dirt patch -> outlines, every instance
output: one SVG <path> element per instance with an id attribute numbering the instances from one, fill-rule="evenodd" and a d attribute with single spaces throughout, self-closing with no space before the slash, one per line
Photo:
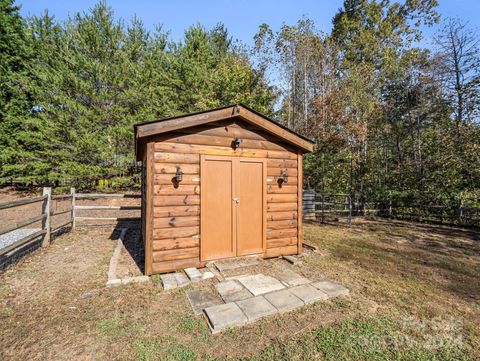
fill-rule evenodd
<path id="1" fill-rule="evenodd" d="M 59 237 L 49 248 L 39 250 L 28 256 L 1 275 L 2 292 L 4 297 L 1 297 L 1 329 L 2 359 L 49 359 L 53 358 L 66 359 L 65 348 L 74 348 L 72 355 L 76 354 L 79 348 L 88 346 L 84 332 L 78 332 L 78 328 L 82 323 L 77 320 L 83 316 L 79 308 L 80 299 L 83 294 L 103 289 L 105 282 L 105 270 L 108 264 L 109 256 L 113 251 L 114 243 L 109 238 L 111 232 L 93 231 L 86 234 L 72 233 Z M 61 334 L 58 344 L 53 341 Z"/>

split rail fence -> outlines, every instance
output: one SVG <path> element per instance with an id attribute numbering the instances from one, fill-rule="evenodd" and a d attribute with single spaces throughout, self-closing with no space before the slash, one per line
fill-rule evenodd
<path id="1" fill-rule="evenodd" d="M 65 194 L 53 195 L 51 189 L 47 187 L 43 189 L 43 196 L 32 197 L 0 203 L 0 210 L 10 209 L 32 204 L 41 203 L 42 206 L 40 214 L 23 220 L 15 220 L 15 223 L 0 229 L 0 237 L 6 237 L 13 238 L 5 246 L 0 248 L 0 266 L 2 260 L 10 257 L 20 251 L 35 243 L 44 247 L 49 245 L 53 235 L 62 230 L 73 230 L 80 225 L 86 227 L 98 225 L 98 222 L 112 221 L 121 222 L 137 221 L 141 218 L 134 216 L 117 217 L 90 215 L 84 215 L 85 211 L 109 211 L 140 210 L 142 206 L 132 205 L 98 205 L 78 204 L 80 200 L 103 199 L 112 199 L 141 198 L 141 194 L 119 194 L 85 193 L 77 193 L 75 188 L 71 188 L 70 194 Z M 21 230 L 40 222 L 42 227 L 30 229 L 27 235 L 23 236 L 15 237 L 15 233 Z M 52 205 L 56 201 L 67 201 L 68 207 L 58 210 Z M 52 221 L 56 216 L 69 214 L 68 218 L 56 223 L 54 229 L 52 226 Z M 97 223 L 87 223 L 90 221 L 96 221 Z"/>

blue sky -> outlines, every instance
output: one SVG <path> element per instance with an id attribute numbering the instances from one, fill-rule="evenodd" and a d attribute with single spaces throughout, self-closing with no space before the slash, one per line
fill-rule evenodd
<path id="1" fill-rule="evenodd" d="M 193 24 L 200 23 L 209 28 L 220 22 L 224 23 L 233 37 L 251 45 L 259 24 L 268 23 L 274 30 L 279 28 L 283 22 L 293 24 L 304 15 L 314 20 L 319 29 L 326 31 L 331 30 L 331 21 L 337 10 L 342 6 L 343 0 L 207 0 L 186 0 L 166 1 L 144 0 L 111 0 L 106 2 L 114 9 L 117 18 L 128 20 L 135 14 L 142 20 L 148 29 L 153 31 L 155 24 L 163 24 L 164 30 L 170 30 L 172 39 L 177 40 L 181 38 L 184 30 Z M 40 15 L 46 9 L 59 20 L 66 19 L 70 15 L 87 10 L 95 4 L 97 0 L 68 1 L 63 0 L 16 0 L 22 7 L 22 15 Z M 440 5 L 438 9 L 442 16 L 456 17 L 469 21 L 471 27 L 480 28 L 480 0 L 439 0 Z M 435 29 L 426 29 L 424 43 L 427 47 Z"/>

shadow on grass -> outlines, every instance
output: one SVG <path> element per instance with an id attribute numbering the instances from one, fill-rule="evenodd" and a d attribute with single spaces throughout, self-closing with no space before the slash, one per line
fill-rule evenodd
<path id="1" fill-rule="evenodd" d="M 328 240 L 322 242 L 322 233 L 320 233 L 316 244 L 330 246 L 331 256 L 342 261 L 353 261 L 359 266 L 381 278 L 391 278 L 392 282 L 402 276 L 421 281 L 447 291 L 469 302 L 480 300 L 480 285 L 478 281 L 480 277 L 480 245 L 478 234 L 472 231 L 458 228 L 433 226 L 415 223 L 379 221 L 381 222 L 367 222 L 355 225 L 351 228 L 332 224 L 328 226 L 341 230 L 342 238 L 341 242 Z M 328 237 L 335 237 L 335 231 L 329 230 Z"/>

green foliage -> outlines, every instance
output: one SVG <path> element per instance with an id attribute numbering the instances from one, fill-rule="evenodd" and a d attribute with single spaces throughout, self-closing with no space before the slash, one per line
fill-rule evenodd
<path id="1" fill-rule="evenodd" d="M 136 358 L 139 360 L 150 361 L 163 359 L 161 360 L 196 360 L 198 358 L 195 352 L 176 342 L 175 338 L 170 338 L 174 340 L 167 339 L 161 340 L 139 340 L 135 342 L 136 354 Z"/>
<path id="2" fill-rule="evenodd" d="M 469 360 L 470 358 L 466 351 L 456 342 L 445 337 L 447 341 L 443 347 L 437 347 L 436 343 L 440 344 L 438 340 L 431 336 L 428 329 L 417 330 L 409 329 L 400 321 L 381 315 L 374 317 L 364 317 L 357 320 L 347 320 L 338 324 L 320 327 L 296 339 L 267 348 L 258 359 L 265 360 L 315 359 L 322 360 L 413 360 Z"/>
<path id="3" fill-rule="evenodd" d="M 0 0 L 0 154 L 1 176 L 12 171 L 25 169 L 26 165 L 17 164 L 25 158 L 26 148 L 31 141 L 26 133 L 30 131 L 31 127 L 26 121 L 31 115 L 33 92 L 31 74 L 28 64 L 32 57 L 32 51 L 26 31 L 24 22 L 19 13 L 19 8 L 13 4 L 14 0 Z"/>
<path id="4" fill-rule="evenodd" d="M 383 71 L 391 67 L 395 67 L 398 62 L 398 55 L 404 53 L 412 42 L 420 40 L 422 35 L 418 28 L 420 24 L 431 25 L 438 22 L 439 17 L 435 9 L 438 4 L 437 0 L 420 0 L 399 2 L 368 0 L 345 0 L 343 8 L 335 15 L 333 22 L 332 37 L 344 51 L 345 62 L 346 67 L 353 64 L 358 65 L 363 63 Z"/>
<path id="5" fill-rule="evenodd" d="M 274 96 L 261 71 L 254 70 L 244 50 L 232 45 L 232 40 L 224 26 L 220 24 L 210 31 L 199 25 L 187 29 L 183 42 L 173 43 L 159 25 L 154 33 L 149 33 L 139 19 L 135 18 L 126 26 L 123 21 L 115 19 L 112 9 L 102 1 L 85 13 L 77 13 L 62 24 L 57 22 L 46 12 L 42 17 L 32 17 L 26 25 L 11 1 L 2 0 L 3 31 L 12 35 L 4 39 L 6 51 L 2 51 L 8 70 L 1 79 L 2 99 L 2 129 L 0 155 L 1 168 L 0 177 L 4 180 L 19 178 L 25 183 L 68 184 L 86 188 L 113 186 L 130 187 L 138 170 L 133 153 L 133 124 L 143 121 L 242 102 L 267 113 L 271 113 Z M 20 82 L 25 77 L 29 93 Z"/>
<path id="6" fill-rule="evenodd" d="M 478 94 L 471 94 L 455 81 L 457 73 L 469 89 L 476 88 L 480 76 L 477 54 L 478 34 L 468 31 L 462 22 L 449 22 L 438 38 L 440 48 L 438 53 L 415 47 L 422 36 L 419 25 L 431 26 L 439 21 L 435 0 L 402 1 L 346 0 L 333 19 L 333 28 L 331 34 L 320 33 L 310 19 L 302 19 L 293 26 L 283 25 L 277 33 L 265 24 L 261 25 L 255 39 L 256 56 L 265 68 L 275 67 L 283 80 L 281 107 L 279 111 L 285 123 L 299 131 L 316 139 L 316 152 L 305 156 L 304 174 L 305 185 L 324 192 L 361 194 L 371 201 L 384 202 L 391 197 L 400 204 L 408 199 L 416 205 L 445 204 L 457 205 L 460 197 L 478 189 L 480 182 L 479 134 L 480 130 L 477 104 Z M 454 45 L 460 48 L 465 45 L 462 55 L 455 59 Z M 460 60 L 461 70 L 453 69 L 454 60 Z M 459 121 L 459 114 L 463 114 L 468 121 Z"/>
<path id="7" fill-rule="evenodd" d="M 99 321 L 98 321 L 96 325 L 98 330 L 104 335 L 113 335 L 118 332 L 119 327 L 119 323 L 117 319 L 115 318 L 106 318 Z"/>

